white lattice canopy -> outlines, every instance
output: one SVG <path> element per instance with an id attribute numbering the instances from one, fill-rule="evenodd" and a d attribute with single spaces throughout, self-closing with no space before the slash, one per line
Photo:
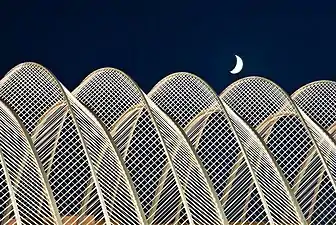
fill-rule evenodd
<path id="1" fill-rule="evenodd" d="M 336 224 L 336 82 L 323 80 L 310 83 L 299 89 L 290 96 L 271 80 L 255 76 L 243 78 L 230 85 L 218 96 L 206 82 L 193 74 L 182 72 L 171 74 L 163 79 L 146 95 L 131 78 L 121 71 L 113 68 L 104 68 L 94 71 L 71 93 L 44 67 L 35 63 L 28 62 L 17 65 L 0 80 L 0 225 L 54 224 L 59 225 L 116 225 L 243 225 L 257 224 L 262 225 L 315 225 Z"/>
<path id="2" fill-rule="evenodd" d="M 0 224 L 52 224 L 60 224 L 60 217 L 54 201 L 50 187 L 45 174 L 41 168 L 41 163 L 38 158 L 37 153 L 33 145 L 28 133 L 15 113 L 4 103 L 0 100 Z"/>
<path id="3" fill-rule="evenodd" d="M 203 163 L 210 177 L 222 204 L 223 209 L 231 224 L 247 224 L 251 223 L 274 224 L 304 224 L 305 220 L 294 196 L 272 156 L 267 148 L 259 138 L 253 129 L 236 114 L 224 104 L 220 100 L 216 94 L 204 81 L 192 74 L 182 72 L 170 75 L 159 82 L 148 95 L 153 101 L 184 127 L 187 134 Z"/>
<path id="4" fill-rule="evenodd" d="M 287 94 L 284 90 L 269 80 L 259 77 L 249 77 L 237 81 L 224 90 L 220 96 L 223 102 L 226 104 L 241 117 L 257 130 L 267 146 L 270 150 L 288 181 L 300 205 L 305 217 L 309 224 L 328 224 L 334 222 L 336 210 L 335 207 L 336 196 L 335 173 L 335 143 L 327 134 L 324 130 L 303 112 Z"/>
<path id="5" fill-rule="evenodd" d="M 149 224 L 228 224 L 220 207 L 220 203 L 205 171 L 183 131 L 160 109 L 149 99 L 127 75 L 120 71 L 112 68 L 105 68 L 96 71 L 89 75 L 73 93 L 77 98 L 95 112 L 111 131 L 119 150 L 124 157 L 125 163 L 130 172 Z"/>
<path id="6" fill-rule="evenodd" d="M 25 63 L 17 66 L 9 72 L 1 82 L 0 95 L 18 114 L 23 123 L 30 132 L 44 170 L 48 178 L 58 210 L 64 224 L 88 224 L 92 223 L 101 224 L 145 224 L 142 211 L 136 195 L 133 191 L 128 172 L 121 160 L 119 152 L 115 148 L 109 134 L 93 114 L 74 98 L 57 80 L 46 68 L 34 63 Z M 29 186 L 35 186 L 34 181 Z M 31 204 L 26 207 L 33 207 Z"/>
<path id="7" fill-rule="evenodd" d="M 320 126 L 331 134 L 336 141 L 336 82 L 332 81 L 323 80 L 310 83 L 304 86 L 293 93 L 291 97 L 299 109 L 303 111 L 306 115 Z"/>

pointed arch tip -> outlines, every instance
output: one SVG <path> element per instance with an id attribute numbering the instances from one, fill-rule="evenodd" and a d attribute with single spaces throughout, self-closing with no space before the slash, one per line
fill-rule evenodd
<path id="1" fill-rule="evenodd" d="M 179 76 L 183 74 L 193 76 L 199 78 L 196 74 L 191 72 L 185 71 L 178 71 L 176 72 L 170 73 L 170 74 L 164 77 L 157 82 L 152 88 L 148 94 L 149 96 L 150 94 L 150 93 L 154 91 L 161 85 L 168 80 L 173 77 Z"/>

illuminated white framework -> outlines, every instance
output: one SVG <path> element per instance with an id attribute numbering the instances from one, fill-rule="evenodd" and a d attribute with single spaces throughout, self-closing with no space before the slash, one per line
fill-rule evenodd
<path id="1" fill-rule="evenodd" d="M 37 153 L 27 132 L 17 116 L 6 104 L 0 101 L 0 224 L 16 224 L 20 225 L 25 224 L 57 224 L 61 225 L 61 221 L 53 197 L 52 193 L 44 172 L 40 169 L 41 163 L 38 158 Z"/>
<path id="2" fill-rule="evenodd" d="M 228 224 L 220 205 L 219 200 L 201 163 L 195 153 L 193 148 L 183 132 L 172 120 L 151 101 L 127 75 L 120 71 L 112 68 L 103 68 L 90 74 L 72 94 L 93 111 L 103 121 L 111 132 L 118 148 L 124 158 L 126 165 L 130 172 L 149 224 Z"/>
<path id="3" fill-rule="evenodd" d="M 223 224 L 336 224 L 336 106 L 336 83 L 332 81 L 318 81 L 305 85 L 290 96 L 272 81 L 259 77 L 249 77 L 236 81 L 224 90 L 219 97 L 201 78 L 189 73 L 176 73 L 163 78 L 147 96 L 124 72 L 111 68 L 102 68 L 90 74 L 72 94 L 47 69 L 37 63 L 23 63 L 13 68 L 0 82 L 0 225 L 19 224 L 125 224 L 154 225 L 173 224 L 178 225 Z"/>
<path id="4" fill-rule="evenodd" d="M 288 96 L 286 92 L 274 83 L 264 78 L 258 77 L 249 77 L 237 81 L 224 90 L 220 96 L 221 100 L 253 127 L 254 127 L 269 148 L 280 167 L 283 173 L 289 182 L 290 186 L 296 197 L 306 219 L 309 224 L 331 224 L 335 223 L 336 204 L 335 165 L 335 143 L 325 130 L 316 123 L 300 108 L 296 104 L 300 105 L 299 100 L 294 93 L 294 101 Z M 321 94 L 317 92 L 316 95 Z"/>
<path id="5" fill-rule="evenodd" d="M 181 72 L 166 77 L 157 84 L 148 95 L 152 100 L 180 124 L 185 130 L 209 174 L 216 191 L 219 197 L 230 224 L 248 224 L 252 223 L 267 224 L 306 224 L 305 220 L 296 200 L 288 184 L 267 148 L 253 129 L 223 103 L 216 94 L 204 81 L 192 74 Z"/>
<path id="6" fill-rule="evenodd" d="M 320 81 L 312 82 L 302 87 L 292 94 L 291 97 L 299 109 L 300 109 L 310 118 L 320 126 L 331 134 L 336 141 L 336 82 L 333 81 L 323 80 Z"/>
<path id="7" fill-rule="evenodd" d="M 126 224 L 146 224 L 143 212 L 136 194 L 133 190 L 132 182 L 119 154 L 104 126 L 94 117 L 92 113 L 74 98 L 47 69 L 36 63 L 24 63 L 15 67 L 1 80 L 0 97 L 14 109 L 30 133 L 45 172 L 48 178 L 59 213 L 64 224 Z M 29 186 L 33 187 L 37 184 L 33 182 Z M 27 208 L 35 207 L 28 204 Z"/>

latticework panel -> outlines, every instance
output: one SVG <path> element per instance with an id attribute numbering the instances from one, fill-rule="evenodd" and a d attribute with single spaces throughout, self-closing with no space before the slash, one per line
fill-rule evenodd
<path id="1" fill-rule="evenodd" d="M 196 76 L 186 73 L 175 73 L 165 78 L 156 85 L 148 95 L 152 100 L 185 128 L 187 134 L 207 170 L 217 193 L 220 198 L 225 213 L 232 224 L 250 223 L 291 224 L 297 224 L 304 223 L 304 219 L 295 199 L 279 169 L 263 144 L 251 128 L 232 111 L 228 114 L 217 96 L 207 84 Z M 188 108 L 188 113 L 175 107 L 179 104 Z M 188 84 L 181 89 L 179 84 Z"/>
<path id="2" fill-rule="evenodd" d="M 151 100 L 147 98 L 147 101 L 152 112 L 156 125 L 160 132 L 161 139 L 167 151 L 168 160 L 172 167 L 173 174 L 177 177 L 179 185 L 180 192 L 185 194 L 180 196 L 185 203 L 189 207 L 190 213 L 195 224 L 224 224 L 224 215 L 220 207 L 220 204 L 214 191 L 210 181 L 204 169 L 186 138 L 186 136 L 169 117 L 160 110 Z"/>
<path id="3" fill-rule="evenodd" d="M 239 117 L 232 111 L 228 108 L 228 112 L 239 138 L 245 155 L 249 164 L 250 169 L 258 190 L 263 190 L 259 197 L 265 202 L 264 205 L 267 205 L 266 212 L 268 210 L 272 217 L 271 224 L 306 224 L 303 214 L 299 207 L 298 203 L 295 198 L 294 195 L 275 161 L 268 150 L 263 144 L 251 128 Z"/>
<path id="4" fill-rule="evenodd" d="M 297 106 L 299 108 L 310 118 L 317 123 L 323 128 L 333 135 L 334 139 L 336 140 L 336 86 L 336 82 L 330 81 L 317 81 L 308 84 L 299 89 L 293 93 L 291 97 Z"/>
<path id="5" fill-rule="evenodd" d="M 16 66 L 7 73 L 0 83 L 0 97 L 13 108 L 23 122 L 30 135 L 37 125 L 40 118 L 47 110 L 57 102 L 64 100 L 64 97 L 56 81 L 53 76 L 50 76 L 49 71 L 43 67 L 35 63 L 23 63 Z"/>
<path id="6" fill-rule="evenodd" d="M 129 77 L 120 71 L 110 68 L 105 68 L 93 72 L 73 93 L 77 98 L 90 108 L 111 128 L 111 132 L 118 147 L 125 160 L 125 164 L 129 170 L 136 189 L 149 224 L 224 224 L 224 216 L 218 207 L 219 202 L 209 183 L 205 173 L 185 136 L 173 121 L 160 110 L 151 100 L 147 99 L 140 89 L 134 90 L 135 84 Z M 129 99 L 117 108 L 110 107 L 113 102 L 121 102 L 123 99 Z M 110 102 L 103 102 L 99 99 L 109 99 Z M 115 115 L 122 115 L 117 121 Z M 120 86 L 119 81 L 121 81 L 122 87 Z M 128 98 L 133 95 L 133 99 Z"/>
<path id="7" fill-rule="evenodd" d="M 318 148 L 319 152 L 315 153 L 315 162 L 311 165 L 317 165 L 321 168 L 318 169 L 316 168 L 312 170 L 315 172 L 315 177 L 317 177 L 314 192 L 311 193 L 311 197 L 314 198 L 313 205 L 312 206 L 315 210 L 310 209 L 310 213 L 315 213 L 311 216 L 312 218 L 312 223 L 320 223 L 321 220 L 327 224 L 332 224 L 336 222 L 334 215 L 336 211 L 336 204 L 335 206 L 336 198 L 336 166 L 336 145 L 334 141 L 326 131 L 318 125 L 309 117 L 302 111 L 301 112 L 302 116 L 306 122 L 310 132 L 315 141 Z M 320 158 L 320 156 L 324 160 L 316 160 Z M 326 166 L 329 170 L 323 170 Z M 330 179 L 331 176 L 334 179 Z"/>
<path id="8" fill-rule="evenodd" d="M 136 197 L 129 180 L 130 178 L 125 166 L 122 163 L 121 156 L 116 154 L 116 151 L 105 129 L 100 124 L 94 116 L 89 117 L 90 113 L 88 110 L 81 106 L 77 99 L 71 97 L 70 101 L 72 105 L 73 112 L 76 117 L 79 128 L 81 132 L 83 141 L 86 143 L 86 147 L 92 161 L 92 165 L 96 174 L 98 183 L 100 187 L 108 215 L 111 219 L 111 223 L 132 224 L 141 224 L 145 223 L 142 210 Z M 92 185 L 95 181 L 91 181 Z"/>
<path id="9" fill-rule="evenodd" d="M 138 92 L 138 87 L 133 83 L 129 79 L 123 72 L 113 68 L 102 68 L 91 73 L 72 93 L 73 95 L 89 108 L 94 111 L 98 118 L 102 120 L 108 130 L 112 130 L 112 126 L 130 107 L 138 104 L 142 104 L 140 95 Z M 106 93 L 103 95 L 97 95 L 97 93 Z M 117 98 L 114 96 L 122 96 L 122 98 Z"/>
<path id="10" fill-rule="evenodd" d="M 43 225 L 48 224 L 52 225 L 61 223 L 60 217 L 44 172 L 40 168 L 41 162 L 37 159 L 37 154 L 28 133 L 23 126 L 16 115 L 0 100 L 0 223 L 5 225 L 10 224 L 24 224 L 28 225 L 33 224 L 39 224 Z"/>
<path id="11" fill-rule="evenodd" d="M 24 74 L 11 72 L 3 79 L 13 81 L 13 89 L 8 90 L 15 97 L 6 99 L 16 110 L 22 102 L 29 102 L 29 108 L 25 108 L 19 115 L 25 125 L 30 126 L 30 118 L 36 118 L 43 113 L 37 125 L 32 128 L 33 132 L 32 137 L 50 184 L 58 210 L 62 218 L 62 222 L 66 224 L 87 224 L 91 223 L 100 224 L 146 224 L 141 208 L 134 193 L 128 172 L 122 162 L 121 156 L 114 146 L 108 133 L 96 118 L 80 103 L 55 79 L 51 73 L 41 66 L 33 63 L 26 63 L 17 68 Z M 16 95 L 15 82 L 21 82 L 16 76 L 28 77 L 35 82 L 28 83 L 32 94 L 27 96 L 23 94 Z M 61 98 L 51 100 L 39 94 L 46 89 L 59 90 Z M 47 110 L 37 107 L 41 105 L 45 106 L 54 101 L 54 105 Z M 23 69 L 26 67 L 34 69 L 29 70 Z"/>
<path id="12" fill-rule="evenodd" d="M 147 96 L 123 71 L 111 68 L 103 68 L 93 72 L 71 93 L 45 68 L 35 63 L 22 63 L 12 69 L 0 82 L 0 224 L 80 224 L 185 225 L 218 224 L 222 225 L 259 224 L 336 224 L 336 83 L 331 81 L 318 81 L 303 86 L 290 97 L 279 87 L 269 80 L 258 77 L 250 77 L 239 80 L 228 87 L 219 97 L 207 84 L 196 76 L 185 72 L 172 74 L 158 83 Z"/>
<path id="13" fill-rule="evenodd" d="M 327 192 L 335 192 L 335 181 L 332 175 L 332 171 L 335 163 L 327 160 L 334 157 L 334 151 L 331 138 L 327 137 L 322 129 L 315 129 L 317 125 L 300 111 L 285 92 L 272 82 L 266 79 L 258 77 L 249 77 L 237 81 L 224 90 L 220 97 L 224 103 L 234 110 L 240 117 L 249 122 L 251 126 L 255 127 L 258 132 L 274 156 L 278 164 L 281 168 L 297 198 L 303 212 L 307 220 L 311 224 L 326 224 L 331 222 L 335 214 L 335 209 L 327 204 L 317 204 L 323 202 L 336 202 L 335 195 L 327 195 L 321 194 Z M 318 188 L 320 184 L 325 184 L 322 189 Z"/>
<path id="14" fill-rule="evenodd" d="M 212 93 L 209 92 L 208 88 L 202 85 L 200 85 L 201 81 L 196 77 L 191 75 L 190 73 L 181 72 L 179 73 L 172 74 L 163 79 L 156 84 L 148 95 L 152 101 L 160 107 L 169 115 L 184 129 L 190 121 L 204 109 L 214 108 L 219 107 Z M 184 99 L 195 99 L 195 102 L 179 101 Z"/>

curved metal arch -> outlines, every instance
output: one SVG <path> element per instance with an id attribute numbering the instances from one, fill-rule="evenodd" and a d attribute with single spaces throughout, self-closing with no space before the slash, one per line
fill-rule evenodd
<path id="1" fill-rule="evenodd" d="M 181 125 L 187 124 L 185 129 L 199 154 L 204 164 L 208 169 L 208 173 L 212 175 L 212 181 L 217 187 L 217 193 L 222 196 L 224 209 L 227 215 L 231 214 L 225 203 L 230 198 L 228 189 L 232 188 L 232 184 L 234 180 L 235 173 L 242 168 L 241 155 L 237 154 L 237 160 L 232 166 L 231 171 L 224 168 L 218 172 L 218 166 L 214 168 L 213 166 L 221 163 L 223 158 L 217 159 L 212 156 L 220 156 L 215 152 L 208 153 L 214 148 L 220 152 L 224 149 L 231 153 L 228 155 L 223 154 L 225 162 L 230 164 L 230 160 L 234 155 L 235 150 L 233 141 L 237 143 L 249 170 L 251 174 L 253 182 L 262 202 L 268 218 L 271 224 L 284 223 L 297 223 L 306 224 L 304 217 L 292 192 L 286 180 L 265 145 L 249 125 L 237 116 L 233 111 L 227 112 L 227 106 L 225 107 L 211 87 L 201 79 L 193 74 L 183 72 L 181 73 L 175 73 L 166 77 L 157 84 L 148 95 L 155 103 L 166 111 L 171 113 L 171 116 L 181 123 Z M 251 148 L 264 155 L 263 159 L 269 162 L 273 173 L 280 185 L 281 192 L 278 187 L 271 189 L 276 195 L 266 190 L 273 185 L 265 186 L 259 184 L 263 182 L 259 177 L 263 171 L 258 170 L 256 158 L 253 158 Z M 192 110 L 187 112 L 193 116 L 186 115 L 180 110 L 175 108 L 177 103 L 187 106 L 192 105 Z M 223 133 L 228 136 L 232 133 L 230 141 L 226 136 L 224 142 L 220 143 L 209 137 L 214 134 L 218 140 L 221 136 L 215 133 Z M 288 203 L 286 214 L 292 215 L 292 220 L 282 217 Z M 178 86 L 177 84 L 184 84 L 186 88 L 181 90 Z M 274 199 L 277 194 L 282 197 L 277 201 Z M 212 130 L 217 131 L 206 136 L 205 134 Z M 283 198 L 287 199 L 286 204 L 283 204 Z M 233 215 L 232 218 L 237 220 L 237 215 Z M 227 180 L 222 180 L 224 173 Z M 204 139 L 200 145 L 199 142 L 202 137 Z M 211 124 L 211 120 L 215 120 L 216 123 Z M 226 195 L 221 189 L 226 189 Z M 234 204 L 239 204 L 236 198 Z M 211 156 L 211 161 L 206 158 Z M 255 223 L 258 218 L 253 218 Z M 219 116 L 214 114 L 220 114 L 220 118 Z M 227 145 L 231 145 L 229 149 Z M 245 219 L 245 215 L 241 216 Z"/>
<path id="2" fill-rule="evenodd" d="M 216 101 L 211 92 L 206 89 L 197 90 L 202 94 L 197 96 L 195 92 L 184 93 L 191 88 L 194 88 L 194 84 L 188 80 L 180 81 L 174 78 L 177 76 L 192 76 L 195 78 L 199 78 L 194 75 L 190 73 L 184 72 L 177 72 L 167 76 L 158 82 L 152 89 L 148 95 L 155 103 L 161 107 L 165 105 L 164 111 L 169 115 L 184 129 L 192 119 L 204 109 L 216 108 L 218 103 Z M 192 95 L 187 97 L 191 98 L 198 99 L 198 105 L 193 105 L 193 104 L 186 106 L 181 102 L 177 101 L 173 101 L 173 98 L 183 99 L 185 94 Z M 180 92 L 174 92 L 174 96 L 170 96 L 170 92 L 165 90 L 170 88 L 171 85 L 180 90 Z"/>
<path id="3" fill-rule="evenodd" d="M 32 133 L 37 125 L 40 118 L 48 109 L 58 102 L 65 100 L 63 92 L 57 83 L 55 77 L 48 74 L 48 71 L 36 63 L 30 62 L 26 62 L 18 65 L 11 69 L 0 81 L 0 97 L 13 108 L 23 122 L 30 135 Z M 37 80 L 35 76 L 30 77 L 26 75 L 35 73 L 39 73 L 45 75 L 45 79 Z M 40 92 L 36 92 L 32 87 L 34 87 L 38 81 L 40 85 Z M 43 102 L 38 100 L 43 99 Z"/>
<path id="4" fill-rule="evenodd" d="M 299 108 L 305 112 L 308 116 L 316 122 L 322 127 L 327 130 L 332 129 L 333 124 L 335 124 L 336 120 L 336 82 L 327 80 L 320 80 L 307 84 L 296 91 L 291 95 L 291 97 L 297 106 Z"/>
<path id="5" fill-rule="evenodd" d="M 183 203 L 190 224 L 202 224 L 206 223 L 217 224 L 227 224 L 224 214 L 218 207 L 219 201 L 212 189 L 206 174 L 202 169 L 197 157 L 182 130 L 150 100 L 134 82 L 124 73 L 113 68 L 103 68 L 92 73 L 73 93 L 78 98 L 94 110 L 98 115 L 99 111 L 101 115 L 105 112 L 107 118 L 100 118 L 106 121 L 115 121 L 109 124 L 128 124 L 130 117 L 123 118 L 122 116 L 118 121 L 112 118 L 114 114 L 122 115 L 127 115 L 127 108 L 135 107 L 135 105 L 142 106 L 142 113 L 145 111 L 149 116 L 161 143 L 166 159 L 160 159 L 161 162 L 168 162 L 162 166 L 160 179 L 158 181 L 154 197 L 151 202 L 151 207 L 145 210 L 150 224 L 159 223 L 154 218 L 157 212 L 161 213 L 168 210 L 161 207 L 159 202 L 171 191 L 175 194 L 179 194 Z M 118 109 L 114 109 L 106 110 L 108 103 L 101 102 L 97 106 L 97 99 L 102 99 L 109 98 L 113 103 L 118 99 L 124 99 L 124 96 L 133 96 L 133 100 L 124 103 L 124 105 Z M 175 204 L 173 212 L 177 210 L 176 214 L 170 216 L 183 218 L 180 201 L 174 202 L 170 200 L 170 204 Z M 165 182 L 172 183 L 172 179 L 175 180 L 178 189 L 178 193 L 173 190 L 168 191 Z M 124 151 L 126 162 L 132 174 L 133 169 L 127 158 L 127 149 L 135 143 L 128 143 Z M 128 84 L 120 88 L 117 83 L 121 80 L 123 81 L 128 80 Z M 140 113 L 132 124 L 140 124 L 141 117 Z M 127 135 L 134 136 L 134 127 Z M 97 91 L 94 91 L 98 86 L 100 90 L 100 95 L 96 95 Z M 115 136 L 115 140 L 118 139 L 117 131 L 114 131 Z M 197 201 L 202 201 L 203 206 L 198 205 Z M 179 222 L 169 218 L 166 223 L 174 221 Z M 118 94 L 114 93 L 118 88 L 120 89 Z M 147 134 L 153 132 L 153 130 L 147 130 Z M 146 160 L 146 154 L 141 156 Z M 109 126 L 114 127 L 118 130 L 118 126 Z M 175 198 L 171 194 L 170 199 Z M 140 139 L 139 142 L 146 142 Z M 186 221 L 179 221 L 184 224 Z M 132 161 L 140 159 L 138 157 Z M 144 207 L 147 205 L 143 202 Z M 133 90 L 135 86 L 137 90 Z M 146 184 L 141 185 L 146 187 Z M 153 147 L 150 148 L 154 151 Z"/>
<path id="6" fill-rule="evenodd" d="M 300 109 L 298 108 L 312 133 L 325 158 L 326 162 L 329 166 L 331 174 L 335 180 L 336 176 L 336 172 L 334 168 L 336 155 L 336 145 L 331 136 L 322 128 L 317 124 Z M 258 126 L 259 132 L 264 134 L 264 141 L 268 139 L 272 133 L 273 128 L 278 121 L 282 119 L 281 117 L 291 116 L 295 116 L 294 113 L 290 114 L 289 112 L 284 114 L 280 114 L 270 117 Z M 317 197 L 316 193 L 318 192 L 321 187 L 322 180 L 322 176 L 318 177 L 318 182 L 315 186 L 314 194 L 315 193 L 314 199 L 312 204 L 314 208 Z M 302 175 L 297 177 L 295 183 L 301 180 L 306 169 L 305 165 L 301 167 L 301 173 Z M 311 156 L 306 160 L 306 164 L 309 163 L 313 156 L 312 154 L 307 154 Z M 299 185 L 295 185 L 293 188 L 294 191 L 297 191 L 299 189 Z M 309 213 L 308 218 L 313 212 L 313 207 Z M 310 152 L 314 151 L 314 148 L 310 148 Z M 330 130 L 331 134 L 333 132 Z"/>
<path id="7" fill-rule="evenodd" d="M 132 184 L 127 174 L 121 158 L 104 126 L 95 118 L 93 114 L 78 102 L 58 81 L 52 73 L 39 64 L 33 63 L 24 63 L 14 68 L 1 82 L 1 87 L 6 87 L 6 93 L 2 92 L 0 96 L 13 94 L 14 98 L 6 98 L 14 108 L 19 111 L 21 120 L 33 131 L 33 139 L 44 168 L 48 175 L 50 184 L 53 190 L 57 205 L 62 217 L 63 222 L 68 223 L 79 222 L 80 224 L 91 222 L 110 224 L 117 222 L 136 224 L 145 224 L 136 201 L 137 197 L 132 191 Z M 47 89 L 56 90 L 60 93 L 50 95 L 58 97 L 54 99 L 44 98 L 39 94 Z M 25 76 L 34 81 L 28 84 L 32 94 L 22 95 L 28 91 L 20 83 Z M 26 112 L 21 110 L 20 105 L 24 102 L 30 103 Z M 36 126 L 39 115 L 45 113 L 40 123 Z M 34 111 L 36 105 L 39 111 Z M 14 95 L 20 91 L 21 95 Z M 50 106 L 51 102 L 57 106 Z M 114 184 L 120 185 L 117 189 Z"/>
<path id="8" fill-rule="evenodd" d="M 122 71 L 115 68 L 107 67 L 98 69 L 89 74 L 72 93 L 73 95 L 89 108 L 93 110 L 97 117 L 101 119 L 107 128 L 109 131 L 114 124 L 122 115 L 126 111 L 131 107 L 138 105 L 143 107 L 143 98 L 139 91 L 139 87 Z M 107 84 L 105 79 L 109 79 L 109 73 L 106 73 L 106 71 L 111 71 L 111 74 L 118 78 L 118 82 L 116 82 L 112 85 Z M 111 98 L 113 92 L 114 95 L 122 95 L 124 98 Z M 111 94 L 102 95 L 101 97 L 96 94 L 103 91 Z M 96 79 L 98 74 L 100 74 L 100 79 Z M 105 113 L 108 112 L 114 112 L 112 113 Z M 92 101 L 93 98 L 96 101 Z M 117 76 L 120 74 L 122 76 Z M 123 93 L 127 92 L 128 94 Z"/>
<path id="9" fill-rule="evenodd" d="M 54 199 L 52 192 L 45 174 L 41 168 L 41 164 L 36 151 L 28 133 L 21 122 L 18 116 L 4 102 L 0 100 L 0 134 L 1 138 L 0 147 L 0 185 L 1 189 L 0 206 L 0 224 L 13 224 L 15 223 L 19 225 L 24 224 L 54 224 L 61 225 L 62 223 Z"/>
<path id="10" fill-rule="evenodd" d="M 308 221 L 312 223 L 325 223 L 333 220 L 332 213 L 328 212 L 332 206 L 319 204 L 318 208 L 314 208 L 318 197 L 320 198 L 323 204 L 325 198 L 336 199 L 335 190 L 335 182 L 331 165 L 325 153 L 327 152 L 332 154 L 333 141 L 322 132 L 316 126 L 295 104 L 285 91 L 273 82 L 265 78 L 257 77 L 248 77 L 237 81 L 224 90 L 220 96 L 223 102 L 226 102 L 230 106 L 245 119 L 250 121 L 250 125 L 255 126 L 277 159 L 284 173 L 291 183 L 300 204 Z M 258 129 L 261 122 L 265 126 L 271 120 L 272 114 L 286 114 L 289 112 L 295 115 L 279 122 L 278 133 L 272 134 L 281 140 L 270 141 L 268 129 Z M 293 156 L 283 156 L 289 151 L 284 148 L 289 142 L 293 143 L 297 143 L 297 147 L 291 145 Z M 297 174 L 293 174 L 291 162 L 289 158 L 293 158 L 301 163 L 295 166 Z M 324 192 L 330 192 L 324 196 L 318 188 L 323 184 Z M 252 108 L 257 109 L 252 114 L 248 112 L 246 108 Z M 286 135 L 296 139 L 294 140 L 285 140 Z M 317 190 L 312 189 L 312 185 L 317 185 Z M 275 133 L 274 124 L 271 128 Z M 281 136 L 279 132 L 283 133 Z"/>

